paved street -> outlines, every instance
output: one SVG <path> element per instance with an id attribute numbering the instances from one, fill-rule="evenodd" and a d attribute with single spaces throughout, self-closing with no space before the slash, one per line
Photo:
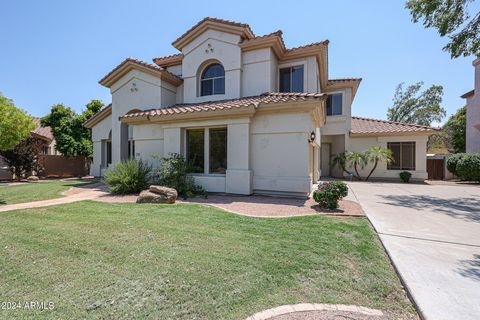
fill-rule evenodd
<path id="1" fill-rule="evenodd" d="M 480 319 L 480 187 L 469 185 L 434 185 L 391 183 L 373 183 L 351 182 L 350 186 L 378 233 L 388 252 L 425 318 L 429 320 Z"/>

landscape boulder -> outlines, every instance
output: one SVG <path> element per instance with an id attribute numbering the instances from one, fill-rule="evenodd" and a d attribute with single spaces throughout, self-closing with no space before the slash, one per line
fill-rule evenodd
<path id="1" fill-rule="evenodd" d="M 162 203 L 171 204 L 175 203 L 178 195 L 176 190 L 172 188 L 165 187 L 161 186 L 153 185 L 148 189 L 150 190 L 145 190 L 141 192 L 136 201 L 138 203 Z"/>
<path id="2" fill-rule="evenodd" d="M 29 182 L 38 182 L 39 180 L 40 179 L 36 176 L 32 176 L 34 175 L 30 176 L 27 178 L 28 183 Z"/>

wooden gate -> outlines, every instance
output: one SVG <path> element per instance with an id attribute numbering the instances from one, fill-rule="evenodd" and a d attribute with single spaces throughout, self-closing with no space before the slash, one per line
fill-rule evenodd
<path id="1" fill-rule="evenodd" d="M 427 167 L 428 179 L 431 180 L 443 180 L 444 178 L 444 159 L 427 159 Z"/>

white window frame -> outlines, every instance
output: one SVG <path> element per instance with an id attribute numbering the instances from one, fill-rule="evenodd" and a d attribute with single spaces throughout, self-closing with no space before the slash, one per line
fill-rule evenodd
<path id="1" fill-rule="evenodd" d="M 305 60 L 298 61 L 292 61 L 287 63 L 283 63 L 279 65 L 278 64 L 277 77 L 277 89 L 280 93 L 280 70 L 286 68 L 299 66 L 303 66 L 304 73 L 303 74 L 304 79 L 303 80 L 303 92 L 308 92 L 307 87 L 307 80 L 308 76 L 307 65 L 307 61 Z"/>
<path id="2" fill-rule="evenodd" d="M 387 164 L 387 171 L 416 171 L 417 169 L 417 163 L 416 158 L 417 152 L 416 147 L 417 149 L 417 142 L 415 141 L 410 140 L 406 141 L 387 141 L 386 145 L 387 149 L 389 149 L 388 146 L 390 143 L 396 143 L 400 144 L 400 161 L 402 158 L 402 147 L 401 147 L 403 143 L 413 143 L 413 155 L 412 159 L 414 164 L 414 169 L 401 169 L 401 163 L 400 165 L 400 169 L 395 168 L 393 169 L 389 168 L 389 164 Z"/>
<path id="3" fill-rule="evenodd" d="M 219 62 L 213 62 L 208 64 L 203 68 L 202 68 L 200 73 L 199 76 L 199 96 L 201 97 L 218 96 L 225 95 L 226 89 L 226 74 L 225 67 Z M 206 69 L 215 64 L 219 64 L 224 70 L 224 76 L 222 77 L 215 77 L 206 79 L 202 79 L 202 76 Z M 210 95 L 202 95 L 202 85 L 203 81 L 212 81 L 212 94 Z M 224 92 L 222 93 L 215 94 L 215 80 L 224 78 Z"/>
<path id="4" fill-rule="evenodd" d="M 326 108 L 325 110 L 325 116 L 330 117 L 340 117 L 345 116 L 345 92 L 343 91 L 334 91 L 330 92 L 326 92 L 327 95 L 330 95 L 341 94 L 342 96 L 341 114 L 339 115 L 328 115 L 327 112 Z M 327 105 L 326 106 L 327 108 Z"/>
<path id="5" fill-rule="evenodd" d="M 217 173 L 209 173 L 210 165 L 210 129 L 221 128 L 227 128 L 227 149 L 228 147 L 228 125 L 216 125 L 218 126 L 198 127 L 190 127 L 184 128 L 183 133 L 183 141 L 185 141 L 183 148 L 183 153 L 186 160 L 188 156 L 187 151 L 187 130 L 193 130 L 204 129 L 204 173 L 191 173 L 188 175 L 195 176 L 199 176 L 222 177 L 226 177 L 226 172 L 225 174 Z M 227 155 L 227 165 L 228 163 L 228 153 Z M 226 169 L 228 170 L 228 166 Z"/>

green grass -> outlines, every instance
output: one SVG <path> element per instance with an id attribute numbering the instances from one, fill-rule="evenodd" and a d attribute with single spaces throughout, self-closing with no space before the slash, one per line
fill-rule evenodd
<path id="1" fill-rule="evenodd" d="M 6 184 L 0 184 L 0 205 L 5 204 L 9 204 L 22 203 L 57 198 L 62 197 L 61 193 L 67 190 L 73 186 L 80 186 L 92 183 L 79 180 L 69 180 L 65 181 L 57 180 L 48 180 L 46 181 L 42 181 L 35 183 L 23 183 L 19 185 L 13 185 L 9 186 Z"/>
<path id="2" fill-rule="evenodd" d="M 381 309 L 401 319 L 415 313 L 405 294 L 367 219 L 313 216 L 282 219 L 267 219 L 238 216 L 218 209 L 192 204 L 162 205 L 111 204 L 85 201 L 65 205 L 35 209 L 13 211 L 0 214 L 0 274 L 0 301 L 52 301 L 56 307 L 52 310 L 0 310 L 0 317 L 63 319 L 86 318 L 121 319 L 242 319 L 259 311 L 279 305 L 305 302 L 354 304 Z"/>

